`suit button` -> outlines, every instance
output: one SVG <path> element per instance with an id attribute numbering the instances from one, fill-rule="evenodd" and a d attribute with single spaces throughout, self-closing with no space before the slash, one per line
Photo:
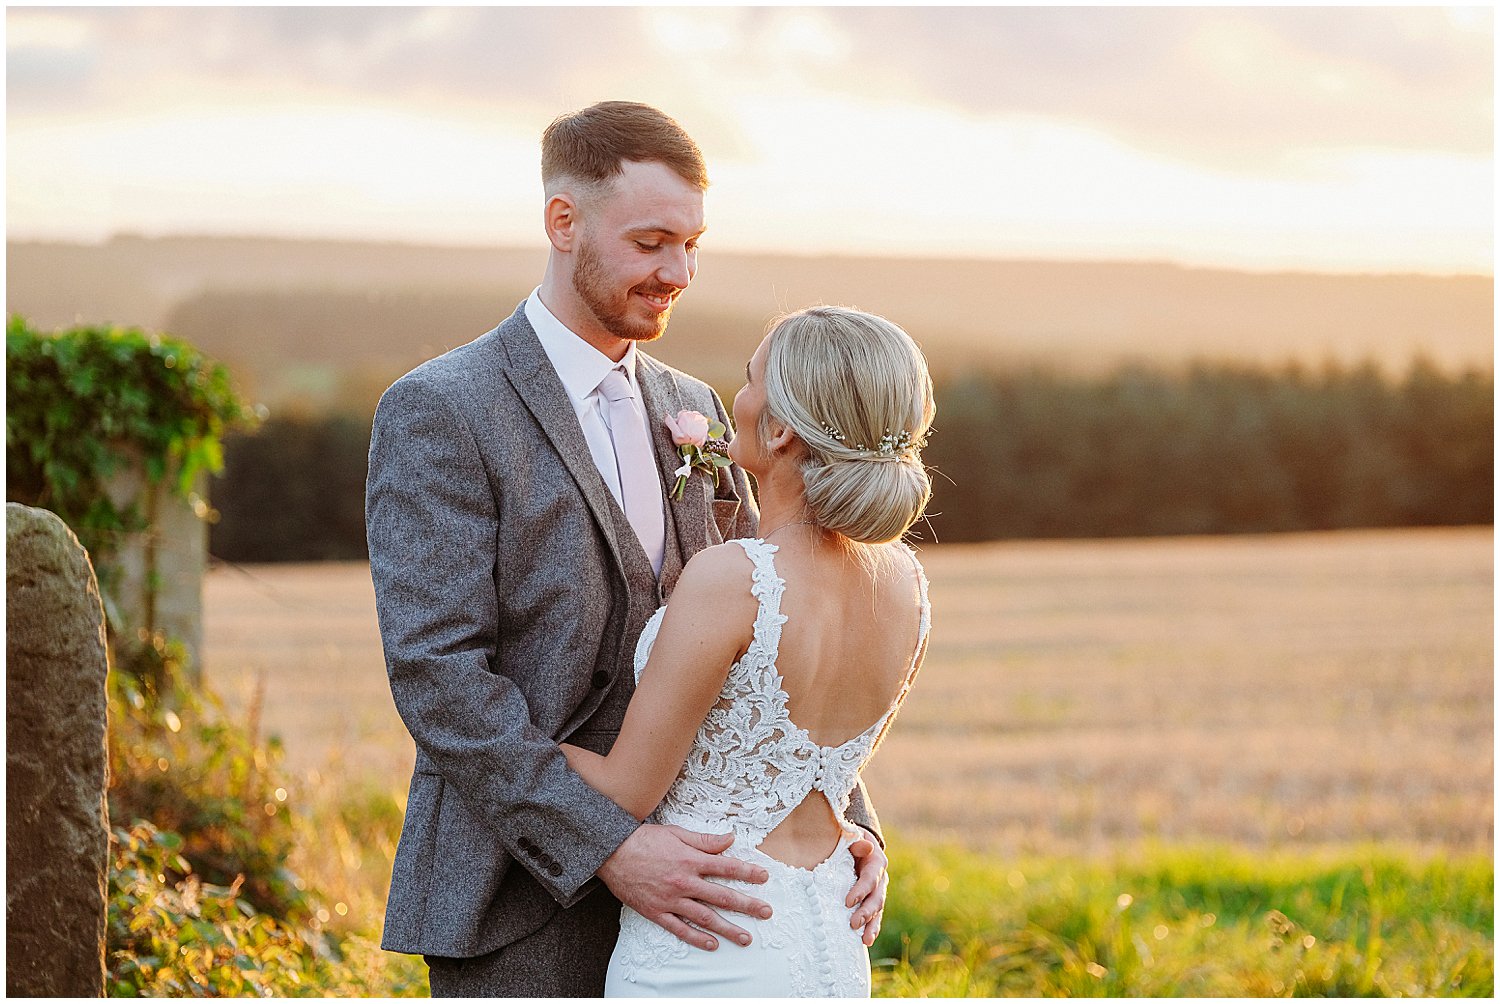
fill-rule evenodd
<path id="1" fill-rule="evenodd" d="M 554 861 L 548 866 L 547 870 L 552 876 L 557 877 L 561 876 L 563 873 L 563 869 L 561 865 Z"/>
<path id="2" fill-rule="evenodd" d="M 528 855 L 534 858 L 542 857 L 542 852 L 540 848 L 533 844 L 528 843 L 525 850 Z"/>
<path id="3" fill-rule="evenodd" d="M 596 689 L 602 689 L 609 683 L 610 679 L 609 674 L 601 670 L 594 673 L 592 679 L 592 686 Z"/>
<path id="4" fill-rule="evenodd" d="M 533 846 L 530 840 L 527 837 L 523 836 L 517 839 L 517 846 L 523 851 L 528 850 Z"/>

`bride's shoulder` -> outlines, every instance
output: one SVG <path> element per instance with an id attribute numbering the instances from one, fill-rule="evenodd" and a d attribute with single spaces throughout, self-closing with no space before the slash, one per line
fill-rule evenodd
<path id="1" fill-rule="evenodd" d="M 750 591 L 753 564 L 742 547 L 735 544 L 725 543 L 707 548 L 694 555 L 687 563 L 673 588 L 666 616 L 669 621 L 687 618 L 686 623 L 698 624 L 710 622 L 722 629 L 739 621 L 753 622 L 759 603 Z"/>
<path id="2" fill-rule="evenodd" d="M 710 546 L 698 552 L 686 563 L 673 594 L 685 587 L 701 590 L 731 592 L 736 591 L 747 592 L 754 564 L 744 547 L 736 540 Z"/>

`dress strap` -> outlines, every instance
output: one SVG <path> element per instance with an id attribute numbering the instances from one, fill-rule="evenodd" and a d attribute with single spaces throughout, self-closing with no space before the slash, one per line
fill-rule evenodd
<path id="1" fill-rule="evenodd" d="M 750 650 L 758 655 L 757 662 L 763 667 L 774 667 L 779 646 L 781 627 L 788 619 L 779 610 L 786 584 L 775 569 L 773 558 L 778 546 L 759 539 L 738 539 L 734 541 L 742 547 L 754 565 L 750 590 L 759 602 Z"/>
<path id="2" fill-rule="evenodd" d="M 920 613 L 919 618 L 919 633 L 916 647 L 904 681 L 896 701 L 897 706 L 902 702 L 914 682 L 918 661 L 922 656 L 930 629 L 931 617 L 928 593 L 928 582 L 925 571 L 912 547 L 902 542 L 911 558 L 918 584 Z"/>
<path id="3" fill-rule="evenodd" d="M 911 546 L 902 542 L 911 558 L 917 578 L 919 595 L 919 633 L 916 646 L 902 684 L 891 704 L 883 715 L 863 735 L 875 734 L 871 752 L 882 741 L 896 713 L 904 702 L 915 680 L 919 661 L 922 657 L 930 628 L 930 606 L 928 596 L 928 582 L 923 568 Z"/>
<path id="4" fill-rule="evenodd" d="M 916 552 L 909 544 L 904 544 L 911 558 L 918 581 L 920 611 L 918 653 L 920 653 L 922 645 L 925 641 L 930 630 L 931 617 L 929 597 L 928 593 L 929 585 L 924 568 L 917 557 Z"/>

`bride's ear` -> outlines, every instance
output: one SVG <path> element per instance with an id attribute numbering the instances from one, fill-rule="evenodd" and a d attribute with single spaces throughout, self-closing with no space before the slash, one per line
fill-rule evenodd
<path id="1" fill-rule="evenodd" d="M 764 446 L 770 451 L 775 452 L 789 448 L 795 443 L 799 443 L 800 439 L 790 426 L 773 420 L 768 428 L 769 436 Z"/>

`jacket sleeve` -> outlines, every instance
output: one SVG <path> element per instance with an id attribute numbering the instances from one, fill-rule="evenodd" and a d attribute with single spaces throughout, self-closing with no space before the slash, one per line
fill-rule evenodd
<path id="1" fill-rule="evenodd" d="M 471 430 L 437 385 L 409 375 L 388 389 L 377 408 L 371 441 L 366 503 L 367 535 L 382 638 L 395 705 L 417 745 L 473 818 L 493 834 L 496 854 L 507 853 L 527 868 L 558 902 L 567 907 L 580 898 L 589 879 L 639 823 L 623 809 L 588 786 L 567 764 L 555 741 L 533 726 L 525 698 L 510 679 L 494 670 L 506 641 L 499 624 L 500 603 L 496 588 L 497 501 Z"/>
<path id="2" fill-rule="evenodd" d="M 885 842 L 875 810 L 870 800 L 862 777 L 851 794 L 850 802 L 845 814 L 847 821 L 868 830 L 883 849 Z"/>

